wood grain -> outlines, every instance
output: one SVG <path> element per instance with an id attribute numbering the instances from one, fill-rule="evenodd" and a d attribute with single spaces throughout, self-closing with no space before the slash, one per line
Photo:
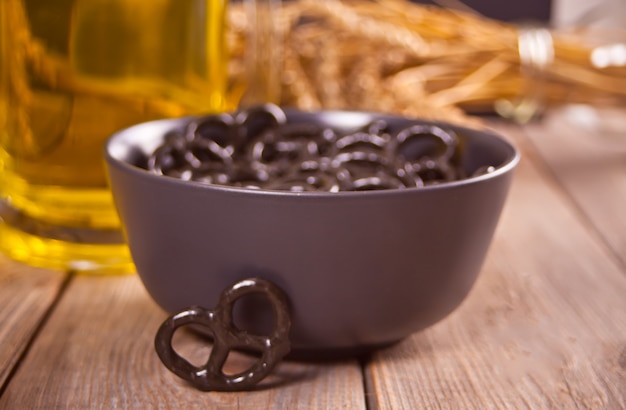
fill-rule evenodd
<path id="1" fill-rule="evenodd" d="M 362 375 L 358 362 L 349 362 L 323 365 L 282 362 L 263 390 L 239 393 L 199 392 L 168 371 L 160 362 L 153 348 L 153 339 L 159 326 L 166 316 L 149 298 L 136 276 L 118 277 L 76 277 L 32 347 L 28 355 L 0 400 L 0 409 L 29 408 L 164 408 L 170 409 L 253 408 L 324 408 L 340 407 L 356 409 L 365 407 Z M 197 341 L 192 333 L 176 334 L 176 347 L 184 354 Z M 202 347 L 197 347 L 196 357 L 188 357 L 193 363 L 202 353 Z"/>
<path id="2" fill-rule="evenodd" d="M 613 250 L 616 256 L 626 265 L 626 111 L 621 113 L 621 133 L 613 133 L 608 130 L 586 128 L 573 122 L 577 119 L 570 117 L 578 113 L 571 109 L 563 109 L 552 113 L 539 125 L 530 125 L 525 128 L 524 132 L 544 159 L 544 163 L 566 190 L 599 233 Z"/>
<path id="3" fill-rule="evenodd" d="M 624 173 L 624 151 L 617 147 L 595 146 L 594 136 L 575 129 L 563 129 L 558 120 L 549 118 L 545 125 L 530 126 L 524 133 L 510 129 L 503 130 L 516 141 L 524 157 L 519 168 L 493 244 L 477 284 L 463 305 L 445 320 L 391 348 L 376 353 L 365 366 L 365 375 L 356 361 L 322 364 L 284 362 L 259 391 L 240 393 L 199 392 L 170 373 L 158 360 L 152 344 L 155 332 L 166 315 L 148 297 L 137 276 L 101 277 L 74 277 L 67 286 L 65 274 L 30 268 L 0 258 L 0 401 L 0 409 L 31 408 L 282 408 L 342 408 L 421 409 L 626 409 L 626 220 L 622 210 L 626 191 Z M 209 354 L 191 333 L 177 333 L 176 347 L 194 362 Z M 240 369 L 250 359 L 235 354 L 228 370 Z"/>
<path id="4" fill-rule="evenodd" d="M 377 353 L 366 370 L 369 393 L 374 404 L 381 409 L 421 408 L 446 409 L 626 409 L 626 276 L 611 252 L 579 218 L 580 214 L 550 177 L 539 173 L 532 159 L 533 152 L 518 139 L 524 156 L 515 178 L 511 193 L 484 268 L 474 289 L 463 305 L 449 317 L 432 328 L 414 335 L 394 348 Z"/>
<path id="5" fill-rule="evenodd" d="M 65 279 L 65 275 L 60 272 L 56 272 L 34 268 L 14 262 L 0 255 L 0 391 L 4 388 L 9 376 L 28 344 L 43 318 L 53 303 Z"/>

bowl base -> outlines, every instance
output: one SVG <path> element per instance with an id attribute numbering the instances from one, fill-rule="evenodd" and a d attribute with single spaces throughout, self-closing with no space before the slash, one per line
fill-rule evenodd
<path id="1" fill-rule="evenodd" d="M 294 349 L 286 355 L 285 360 L 292 361 L 298 361 L 309 362 L 313 361 L 318 362 L 331 362 L 349 359 L 359 359 L 367 357 L 376 351 L 388 348 L 400 342 L 400 340 L 396 341 L 378 344 L 366 345 L 362 345 L 353 347 L 331 348 L 309 349 L 311 348 L 301 349 Z"/>

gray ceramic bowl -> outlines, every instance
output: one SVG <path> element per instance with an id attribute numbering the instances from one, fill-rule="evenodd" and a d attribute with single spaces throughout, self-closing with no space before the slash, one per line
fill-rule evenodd
<path id="1" fill-rule="evenodd" d="M 485 165 L 495 165 L 495 172 L 463 180 L 411 189 L 331 193 L 327 192 L 297 193 L 209 185 L 156 175 L 139 166 L 162 141 L 167 132 L 184 126 L 190 119 L 176 119 L 144 123 L 122 131 L 111 137 L 106 146 L 105 153 L 111 187 L 138 273 L 150 295 L 167 312 L 176 312 L 191 305 L 214 306 L 222 290 L 237 280 L 255 276 L 268 279 L 282 288 L 290 300 L 292 312 L 291 342 L 294 352 L 325 352 L 368 348 L 393 343 L 440 320 L 459 306 L 475 282 L 496 227 L 519 155 L 514 147 L 494 133 L 450 126 L 462 140 L 461 165 L 468 174 Z M 394 130 L 424 121 L 407 118 L 346 111 L 308 113 L 287 110 L 288 122 L 313 122 L 345 131 L 357 129 L 376 119 L 384 119 Z M 243 322 L 263 321 L 262 307 L 238 314 Z"/>

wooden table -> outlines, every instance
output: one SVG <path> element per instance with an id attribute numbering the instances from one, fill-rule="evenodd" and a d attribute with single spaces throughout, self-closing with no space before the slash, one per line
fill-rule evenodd
<path id="1" fill-rule="evenodd" d="M 461 307 L 440 323 L 366 359 L 326 363 L 282 362 L 263 390 L 240 393 L 198 392 L 172 374 L 159 362 L 153 347 L 153 336 L 166 314 L 149 298 L 136 275 L 97 277 L 29 268 L 0 257 L 0 409 L 115 408 L 149 409 L 156 408 L 290 408 L 473 409 L 505 408 L 626 409 L 626 134 L 606 136 L 566 121 L 562 110 L 533 125 L 517 127 L 500 123 L 492 124 L 521 149 L 523 157 L 489 254 L 476 286 Z M 183 333 L 177 344 L 192 355 L 203 355 L 191 337 Z"/>

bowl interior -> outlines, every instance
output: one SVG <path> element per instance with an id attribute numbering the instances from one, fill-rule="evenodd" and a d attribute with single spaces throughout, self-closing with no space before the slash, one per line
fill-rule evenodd
<path id="1" fill-rule="evenodd" d="M 383 120 L 389 125 L 389 132 L 393 134 L 413 124 L 433 125 L 452 130 L 459 136 L 460 146 L 456 160 L 459 166 L 466 175 L 471 175 L 479 169 L 488 166 L 495 167 L 495 172 L 489 173 L 496 175 L 514 167 L 519 159 L 519 155 L 514 147 L 499 136 L 487 130 L 471 129 L 439 122 L 434 122 L 382 114 L 351 111 L 333 111 L 305 112 L 286 108 L 287 124 L 310 123 L 334 129 L 340 134 L 352 133 L 378 120 Z M 161 120 L 141 124 L 124 130 L 111 137 L 105 146 L 105 156 L 109 162 L 134 168 L 136 172 L 147 172 L 148 158 L 164 141 L 168 132 L 176 131 L 183 132 L 187 125 L 198 117 L 185 117 L 185 118 Z M 418 189 L 439 188 L 452 184 L 465 183 L 469 180 L 488 177 L 485 174 L 477 176 L 420 188 Z M 214 187 L 228 189 L 236 187 L 213 185 Z M 195 182 L 180 180 L 181 183 L 199 184 Z M 163 177 L 171 180 L 177 178 Z"/>

